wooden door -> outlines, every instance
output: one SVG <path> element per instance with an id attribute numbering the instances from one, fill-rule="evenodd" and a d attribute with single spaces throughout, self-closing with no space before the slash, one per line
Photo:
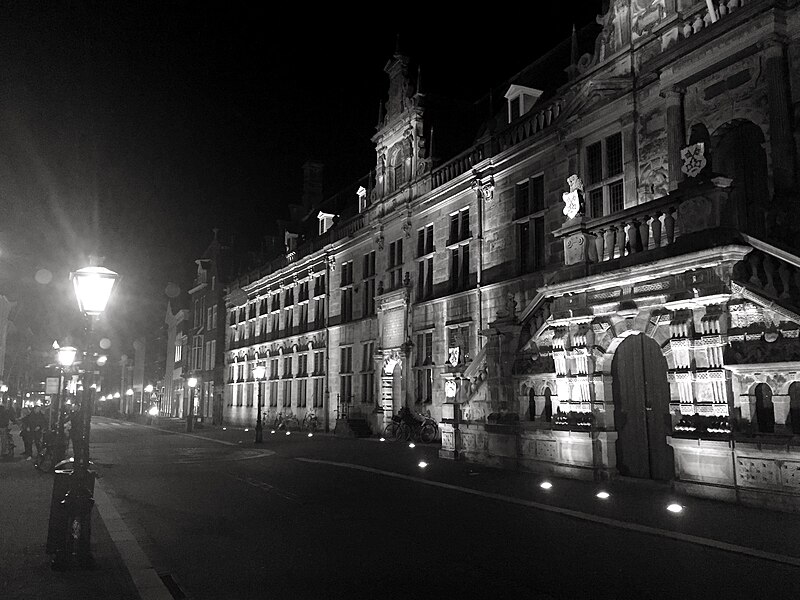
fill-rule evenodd
<path id="1" fill-rule="evenodd" d="M 615 406 L 615 421 L 618 434 L 617 445 L 617 468 L 622 475 L 663 480 L 672 479 L 674 472 L 672 452 L 665 439 L 670 430 L 669 419 L 669 387 L 666 375 L 666 362 L 656 342 L 644 335 L 633 335 L 624 340 L 617 349 L 612 365 L 612 390 Z"/>

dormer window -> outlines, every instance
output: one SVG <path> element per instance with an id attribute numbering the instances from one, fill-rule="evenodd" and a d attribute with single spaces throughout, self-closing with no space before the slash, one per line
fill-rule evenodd
<path id="1" fill-rule="evenodd" d="M 287 231 L 285 234 L 285 242 L 286 252 L 289 253 L 294 252 L 297 248 L 298 238 L 298 234 L 292 233 Z"/>
<path id="2" fill-rule="evenodd" d="M 511 85 L 505 95 L 508 102 L 508 122 L 511 123 L 516 119 L 530 111 L 542 93 L 542 90 L 527 87 L 518 85 Z"/>
<path id="3" fill-rule="evenodd" d="M 360 186 L 357 191 L 359 212 L 360 213 L 365 211 L 367 207 L 367 193 L 366 189 L 362 186 Z"/>
<path id="4" fill-rule="evenodd" d="M 317 216 L 319 223 L 319 235 L 323 234 L 328 230 L 329 230 L 333 223 L 333 219 L 334 219 L 336 215 L 327 213 L 320 211 Z"/>

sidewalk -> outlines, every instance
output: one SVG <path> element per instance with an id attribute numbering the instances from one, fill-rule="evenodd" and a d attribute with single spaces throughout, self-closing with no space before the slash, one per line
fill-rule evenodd
<path id="1" fill-rule="evenodd" d="M 13 459 L 0 461 L 0 561 L 0 597 L 4 600 L 39 600 L 51 598 L 71 598 L 85 600 L 139 600 L 141 597 L 103 519 L 98 515 L 104 501 L 109 502 L 102 490 L 102 482 L 97 480 L 95 498 L 97 508 L 92 514 L 92 549 L 97 568 L 89 570 L 71 570 L 60 572 L 51 569 L 51 556 L 45 553 L 54 476 L 38 472 L 30 461 L 21 456 L 22 444 L 18 434 L 18 427 L 13 427 L 13 433 L 17 451 Z"/>

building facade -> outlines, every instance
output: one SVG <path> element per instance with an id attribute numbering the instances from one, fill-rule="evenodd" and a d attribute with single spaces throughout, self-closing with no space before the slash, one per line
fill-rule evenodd
<path id="1" fill-rule="evenodd" d="M 161 415 L 171 417 L 184 417 L 188 394 L 187 380 L 188 342 L 187 328 L 190 322 L 189 309 L 176 307 L 170 302 L 167 306 L 165 318 L 166 332 L 166 362 L 165 367 L 164 390 L 159 409 Z"/>
<path id="2" fill-rule="evenodd" d="M 734 0 L 710 4 L 697 0 L 611 0 L 590 52 L 580 55 L 578 35 L 515 76 L 502 91 L 505 104 L 480 126 L 472 143 L 443 163 L 431 150 L 431 126 L 437 115 L 414 77 L 410 59 L 397 52 L 387 64 L 389 94 L 375 136 L 376 168 L 345 210 L 319 209 L 319 234 L 233 285 L 227 297 L 226 394 L 229 412 L 253 423 L 259 392 L 269 413 L 318 411 L 327 424 L 360 415 L 377 434 L 393 413 L 407 405 L 442 422 L 441 455 L 511 468 L 597 479 L 623 476 L 664 481 L 691 493 L 791 510 L 800 510 L 800 288 L 797 228 L 800 94 L 800 3 L 790 0 Z M 253 381 L 252 368 L 267 365 L 267 381 Z"/>

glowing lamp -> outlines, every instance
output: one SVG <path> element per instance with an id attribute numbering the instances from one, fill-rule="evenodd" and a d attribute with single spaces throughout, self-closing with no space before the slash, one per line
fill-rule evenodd
<path id="1" fill-rule="evenodd" d="M 107 304 L 116 283 L 121 278 L 117 273 L 101 266 L 93 265 L 75 271 L 70 275 L 78 302 L 80 310 L 87 315 L 99 315 L 105 311 Z"/>

